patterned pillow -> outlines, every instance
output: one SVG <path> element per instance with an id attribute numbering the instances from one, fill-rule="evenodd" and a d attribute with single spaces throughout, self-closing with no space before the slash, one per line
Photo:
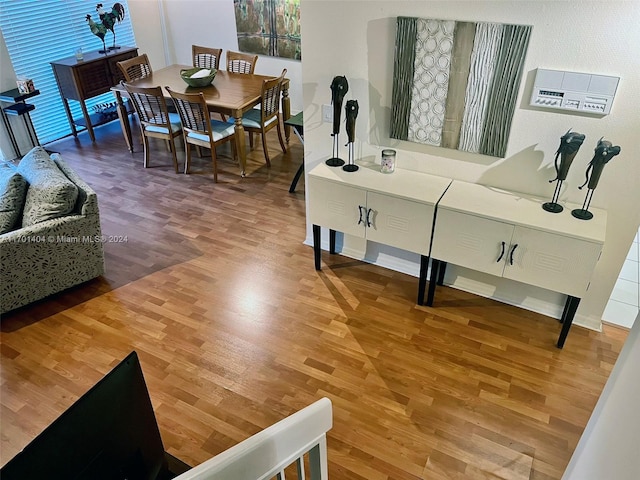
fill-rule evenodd
<path id="1" fill-rule="evenodd" d="M 25 200 L 25 196 L 27 188 L 27 181 L 10 165 L 6 163 L 0 165 L 0 234 L 8 232 L 14 229 L 21 215 Z"/>
<path id="2" fill-rule="evenodd" d="M 68 179 L 42 147 L 35 147 L 21 160 L 18 166 L 18 171 L 29 183 L 23 212 L 22 227 L 28 226 L 48 220 L 64 216 L 72 212 L 75 206 L 78 195 L 78 187 Z"/>

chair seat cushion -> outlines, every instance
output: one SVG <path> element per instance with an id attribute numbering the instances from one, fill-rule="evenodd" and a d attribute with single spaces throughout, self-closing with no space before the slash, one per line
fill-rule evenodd
<path id="1" fill-rule="evenodd" d="M 29 185 L 27 190 L 22 220 L 22 227 L 28 226 L 48 220 L 61 217 L 70 214 L 74 210 L 78 196 L 78 188 L 57 166 L 46 151 L 41 147 L 34 147 L 19 163 L 17 170 L 26 180 Z"/>
<path id="2" fill-rule="evenodd" d="M 169 112 L 169 119 L 172 133 L 179 132 L 182 128 L 181 121 L 178 113 Z M 155 126 L 151 125 L 152 126 L 146 126 L 145 130 L 150 132 L 168 134 L 167 128 L 159 126 Z"/>
<path id="3" fill-rule="evenodd" d="M 21 215 L 25 200 L 27 188 L 27 181 L 16 170 L 14 166 L 4 163 L 0 165 L 0 234 L 8 232 L 15 228 Z"/>
<path id="4" fill-rule="evenodd" d="M 217 142 L 225 138 L 234 134 L 234 125 L 216 120 L 211 120 L 211 125 L 214 142 Z M 197 139 L 205 142 L 209 142 L 209 138 L 207 135 L 190 132 L 186 137 Z"/>
<path id="5" fill-rule="evenodd" d="M 242 118 L 242 122 L 244 127 L 259 129 L 261 128 L 261 109 L 252 109 L 245 113 Z M 267 121 L 265 126 L 277 121 L 278 119 L 277 117 L 273 117 Z M 229 123 L 234 123 L 235 119 L 230 117 L 228 120 Z"/>

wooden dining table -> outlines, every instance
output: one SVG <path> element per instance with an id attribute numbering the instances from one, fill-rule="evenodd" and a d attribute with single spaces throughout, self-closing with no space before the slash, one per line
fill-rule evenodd
<path id="1" fill-rule="evenodd" d="M 236 149 L 240 162 L 242 176 L 246 176 L 246 151 L 245 132 L 242 122 L 243 114 L 261 102 L 261 90 L 263 81 L 274 77 L 252 74 L 242 74 L 234 73 L 223 70 L 218 71 L 211 85 L 197 88 L 189 87 L 180 76 L 180 70 L 194 68 L 190 65 L 180 65 L 176 64 L 154 71 L 150 76 L 130 82 L 137 87 L 152 87 L 161 86 L 166 100 L 171 103 L 171 98 L 165 86 L 169 86 L 172 90 L 182 93 L 193 93 L 202 92 L 210 111 L 219 113 L 235 119 L 235 135 Z M 117 110 L 125 140 L 130 151 L 133 152 L 133 144 L 128 112 L 122 96 L 127 97 L 127 92 L 123 86 L 119 84 L 111 88 L 115 96 L 117 105 Z M 287 120 L 290 116 L 289 80 L 285 78 L 283 83 L 281 100 L 283 121 Z M 285 123 L 285 136 L 288 143 L 290 136 L 290 127 Z"/>

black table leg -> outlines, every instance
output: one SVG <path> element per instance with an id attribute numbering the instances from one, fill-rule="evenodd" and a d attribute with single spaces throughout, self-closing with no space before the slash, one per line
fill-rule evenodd
<path id="1" fill-rule="evenodd" d="M 432 306 L 434 298 L 435 290 L 438 276 L 438 272 L 440 267 L 440 261 L 436 259 L 432 258 L 431 261 L 431 269 L 429 282 L 429 286 L 427 300 L 427 306 Z"/>
<path id="2" fill-rule="evenodd" d="M 329 229 L 330 253 L 335 255 L 336 251 L 336 232 L 337 231 Z"/>
<path id="3" fill-rule="evenodd" d="M 304 171 L 304 160 L 303 162 L 298 169 L 293 179 L 289 189 L 289 193 L 294 193 L 298 182 L 301 176 Z"/>
<path id="4" fill-rule="evenodd" d="M 420 269 L 419 280 L 418 292 L 417 305 L 424 305 L 425 292 L 427 279 L 427 273 L 429 260 L 429 256 L 421 255 Z"/>
<path id="5" fill-rule="evenodd" d="M 577 309 L 580 302 L 580 298 L 568 296 L 566 301 L 565 306 L 561 320 L 562 326 L 561 332 L 558 339 L 557 346 L 559 348 L 563 348 L 563 347 Z"/>
<path id="6" fill-rule="evenodd" d="M 442 286 L 443 284 L 445 274 L 447 266 L 447 262 L 441 261 L 439 261 L 439 267 L 438 272 L 437 285 Z"/>
<path id="7" fill-rule="evenodd" d="M 320 247 L 321 239 L 321 226 L 313 224 L 312 228 L 313 232 L 313 246 L 314 252 L 315 270 L 321 270 L 321 245 Z"/>

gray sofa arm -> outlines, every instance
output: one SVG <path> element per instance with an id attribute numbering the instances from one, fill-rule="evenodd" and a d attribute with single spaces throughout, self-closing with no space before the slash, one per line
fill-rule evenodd
<path id="1" fill-rule="evenodd" d="M 79 195 L 74 214 L 42 222 L 0 235 L 0 313 L 4 313 L 92 279 L 105 273 L 103 241 L 96 193 L 85 183 L 59 158 L 53 156 L 59 167 L 78 187 Z"/>

